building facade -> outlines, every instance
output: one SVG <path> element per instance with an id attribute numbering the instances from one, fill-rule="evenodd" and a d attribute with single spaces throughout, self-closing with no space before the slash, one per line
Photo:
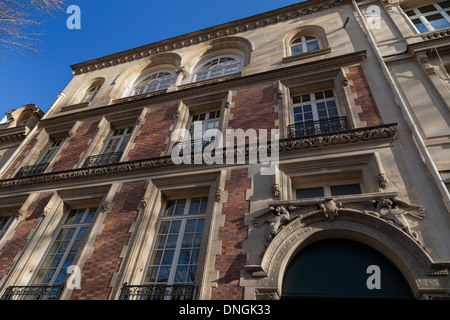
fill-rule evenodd
<path id="1" fill-rule="evenodd" d="M 450 1 L 383 1 L 311 0 L 71 66 L 75 76 L 53 103 L 30 137 L 0 171 L 0 294 L 3 299 L 58 299 L 65 300 L 174 299 L 224 300 L 289 299 L 312 297 L 363 297 L 441 299 L 450 297 L 450 199 L 449 194 L 450 146 Z"/>

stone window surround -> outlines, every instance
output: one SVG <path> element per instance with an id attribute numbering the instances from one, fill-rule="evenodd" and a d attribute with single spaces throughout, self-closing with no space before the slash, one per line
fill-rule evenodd
<path id="1" fill-rule="evenodd" d="M 8 286 L 26 286 L 30 284 L 48 250 L 53 238 L 52 234 L 59 227 L 61 220 L 71 209 L 84 207 L 88 206 L 93 207 L 98 207 L 98 213 L 91 225 L 88 238 L 86 240 L 76 259 L 76 265 L 80 267 L 82 276 L 82 268 L 84 263 L 93 252 L 94 248 L 93 246 L 95 239 L 101 232 L 103 228 L 103 220 L 111 208 L 110 204 L 115 194 L 120 188 L 121 183 L 114 183 L 100 186 L 61 190 L 54 192 L 46 206 L 40 218 L 40 222 L 36 228 L 30 232 L 29 238 L 27 244 L 21 252 L 21 256 L 29 257 L 29 259 L 20 259 L 15 262 L 8 274 L 2 279 L 1 288 L 3 292 Z M 27 212 L 35 199 L 39 196 L 39 193 L 32 193 L 27 198 L 20 210 L 23 212 Z M 72 290 L 65 287 L 60 297 L 61 300 L 66 300 L 70 297 Z M 22 215 L 16 221 L 17 224 L 26 217 Z"/>
<path id="2" fill-rule="evenodd" d="M 223 190 L 227 173 L 223 170 L 204 174 L 200 176 L 188 174 L 178 174 L 162 178 L 154 178 L 147 181 L 146 192 L 140 204 L 138 217 L 130 228 L 131 236 L 127 251 L 121 256 L 123 260 L 118 273 L 114 276 L 111 284 L 112 290 L 109 299 L 116 300 L 120 295 L 123 284 L 134 285 L 139 285 L 143 283 L 155 239 L 158 231 L 157 227 L 159 223 L 162 209 L 167 200 L 171 198 L 191 196 L 208 196 L 208 203 L 200 249 L 197 265 L 196 282 L 198 286 L 198 299 L 208 299 L 217 276 L 216 271 L 202 272 L 211 268 L 207 267 L 214 265 L 216 254 L 220 253 L 221 243 L 217 239 L 218 228 L 223 225 L 224 219 L 221 213 L 222 201 L 226 201 L 226 193 L 222 193 L 221 199 L 216 197 L 217 190 Z"/>
<path id="3" fill-rule="evenodd" d="M 280 110 L 279 118 L 280 138 L 288 138 L 288 133 L 287 126 L 294 123 L 292 108 L 291 98 L 296 92 L 309 93 L 318 90 L 333 89 L 335 93 L 336 102 L 340 116 L 346 116 L 348 121 L 349 129 L 357 127 L 354 119 L 356 115 L 354 110 L 350 107 L 350 97 L 351 93 L 346 84 L 346 80 L 344 72 L 342 68 L 332 70 L 314 74 L 304 77 L 291 78 L 287 80 L 282 80 L 278 82 L 279 111 Z"/>

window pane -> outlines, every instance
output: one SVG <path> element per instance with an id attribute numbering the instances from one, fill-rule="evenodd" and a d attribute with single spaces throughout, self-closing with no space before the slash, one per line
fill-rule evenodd
<path id="1" fill-rule="evenodd" d="M 428 31 L 428 30 L 425 26 L 420 20 L 421 19 L 413 19 L 412 21 L 415 26 L 420 33 L 423 33 Z"/>
<path id="2" fill-rule="evenodd" d="M 302 45 L 298 45 L 296 46 L 292 46 L 291 49 L 291 54 L 293 55 L 302 54 L 303 52 L 303 47 Z"/>
<path id="3" fill-rule="evenodd" d="M 315 94 L 315 98 L 316 100 L 323 99 L 324 97 L 324 93 L 322 92 L 316 92 Z"/>
<path id="4" fill-rule="evenodd" d="M 293 96 L 292 99 L 294 104 L 299 103 L 301 103 L 302 102 L 301 97 L 302 96 Z"/>
<path id="5" fill-rule="evenodd" d="M 436 8 L 432 5 L 425 5 L 427 6 L 423 6 L 418 8 L 421 13 L 426 13 L 434 11 L 436 11 Z"/>
<path id="6" fill-rule="evenodd" d="M 415 16 L 416 15 L 414 11 L 413 10 L 409 10 L 405 12 L 409 17 Z"/>
<path id="7" fill-rule="evenodd" d="M 445 1 L 441 2 L 438 2 L 439 5 L 443 8 L 450 8 L 450 1 Z"/>
<path id="8" fill-rule="evenodd" d="M 320 49 L 319 42 L 317 41 L 311 41 L 313 42 L 309 42 L 305 45 L 307 46 L 307 51 L 309 52 L 313 51 L 318 50 Z"/>
<path id="9" fill-rule="evenodd" d="M 330 187 L 332 196 L 333 195 L 342 195 L 355 194 L 359 194 L 361 193 L 361 189 L 359 184 L 348 184 L 346 185 L 342 185 L 332 186 Z"/>
<path id="10" fill-rule="evenodd" d="M 298 199 L 316 197 L 323 197 L 324 195 L 324 191 L 323 187 L 317 187 L 313 188 L 306 188 L 296 189 L 296 198 Z"/>
<path id="11" fill-rule="evenodd" d="M 445 28 L 450 26 L 450 22 L 449 22 L 440 14 L 433 14 L 435 15 L 427 16 L 426 18 L 435 29 L 440 29 Z"/>

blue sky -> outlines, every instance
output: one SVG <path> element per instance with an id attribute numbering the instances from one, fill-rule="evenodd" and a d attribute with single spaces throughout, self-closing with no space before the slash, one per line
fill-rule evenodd
<path id="1" fill-rule="evenodd" d="M 28 51 L 25 56 L 10 54 L 3 56 L 0 62 L 0 121 L 6 111 L 31 103 L 35 104 L 45 112 L 59 94 L 73 78 L 71 65 L 169 38 L 283 7 L 302 1 L 288 0 L 229 0 L 225 2 L 197 0 L 191 1 L 151 1 L 137 0 L 125 1 L 89 0 L 67 0 L 67 5 L 78 5 L 81 10 L 81 30 L 69 30 L 65 24 L 70 15 L 65 10 L 53 18 L 50 18 L 39 27 L 38 31 L 44 33 L 38 46 L 41 51 L 36 54 Z"/>

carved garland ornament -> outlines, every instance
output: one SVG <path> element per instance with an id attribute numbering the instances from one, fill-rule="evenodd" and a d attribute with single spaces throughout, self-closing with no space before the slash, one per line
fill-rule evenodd
<path id="1" fill-rule="evenodd" d="M 409 215 L 417 219 L 423 219 L 425 215 L 424 210 L 421 206 L 410 204 L 399 199 L 395 196 L 385 197 L 380 197 L 375 194 L 368 194 L 373 196 L 374 198 L 368 200 L 360 197 L 341 197 L 342 202 L 335 202 L 335 199 L 331 197 L 326 197 L 320 200 L 290 201 L 291 205 L 282 203 L 277 206 L 270 206 L 267 212 L 253 219 L 253 226 L 259 228 L 265 223 L 269 223 L 269 229 L 265 239 L 265 246 L 267 247 L 275 236 L 287 225 L 298 218 L 302 221 L 318 214 L 322 214 L 328 221 L 333 221 L 338 217 L 341 212 L 347 212 L 358 213 L 364 215 L 370 215 L 384 220 L 400 229 L 420 244 L 418 234 L 412 230 L 406 216 Z"/>

